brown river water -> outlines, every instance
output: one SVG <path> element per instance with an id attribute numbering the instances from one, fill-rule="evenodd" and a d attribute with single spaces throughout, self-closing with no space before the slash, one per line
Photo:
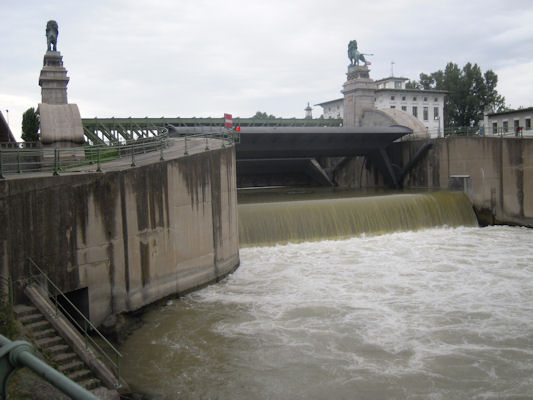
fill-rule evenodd
<path id="1" fill-rule="evenodd" d="M 294 217 L 302 208 L 274 200 L 256 205 L 259 215 L 270 215 L 264 222 L 256 222 L 259 239 L 246 239 L 248 247 L 240 249 L 241 265 L 234 273 L 221 282 L 146 312 L 143 325 L 123 343 L 122 373 L 133 389 L 152 399 L 533 399 L 533 230 L 513 227 L 476 227 L 466 210 L 454 212 L 452 218 L 427 205 L 424 218 L 446 218 L 432 223 L 432 227 L 410 227 L 404 231 L 379 227 L 371 234 L 359 231 L 341 240 L 300 239 L 294 232 L 307 230 L 296 227 Z M 345 230 L 361 229 L 346 210 L 353 206 L 340 199 L 332 199 L 339 206 L 335 212 L 329 204 L 302 204 L 308 211 L 303 221 L 338 218 L 336 228 L 342 238 L 350 235 Z M 272 231 L 276 230 L 290 232 L 280 240 L 301 242 L 272 245 Z M 364 207 L 379 207 L 380 201 L 391 202 L 373 198 Z M 411 213 L 407 207 L 397 209 L 391 214 Z M 275 208 L 284 209 L 285 217 L 277 218 Z M 464 208 L 462 200 L 458 204 L 445 206 Z M 392 203 L 401 203 L 406 198 L 395 198 Z M 325 207 L 329 217 L 319 216 Z M 410 199 L 423 204 L 426 199 Z"/>

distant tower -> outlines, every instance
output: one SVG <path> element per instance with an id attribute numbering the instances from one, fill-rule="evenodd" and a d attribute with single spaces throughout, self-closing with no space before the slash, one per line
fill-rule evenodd
<path id="1" fill-rule="evenodd" d="M 305 118 L 308 119 L 312 119 L 312 107 L 311 109 L 310 105 L 308 101 L 307 107 L 305 109 Z"/>

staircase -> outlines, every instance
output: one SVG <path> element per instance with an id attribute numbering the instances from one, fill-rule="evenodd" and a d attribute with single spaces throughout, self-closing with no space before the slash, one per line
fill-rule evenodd
<path id="1" fill-rule="evenodd" d="M 38 350 L 42 353 L 46 360 L 50 365 L 81 386 L 88 390 L 93 391 L 97 390 L 103 387 L 101 381 L 95 377 L 80 358 L 56 331 L 37 308 L 32 306 L 20 305 L 15 305 L 13 308 L 16 318 L 22 325 L 25 333 L 33 342 Z"/>

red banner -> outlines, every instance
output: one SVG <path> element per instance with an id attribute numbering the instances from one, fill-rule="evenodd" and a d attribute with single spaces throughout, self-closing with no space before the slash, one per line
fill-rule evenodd
<path id="1" fill-rule="evenodd" d="M 232 120 L 232 115 L 230 114 L 224 114 L 224 118 L 225 128 L 227 128 L 231 129 L 233 127 Z"/>

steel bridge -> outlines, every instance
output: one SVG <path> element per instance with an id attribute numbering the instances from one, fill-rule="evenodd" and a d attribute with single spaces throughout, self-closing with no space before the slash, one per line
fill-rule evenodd
<path id="1" fill-rule="evenodd" d="M 306 176 L 316 183 L 323 185 L 334 185 L 331 174 L 329 176 L 317 160 L 332 157 L 342 158 L 358 156 L 364 156 L 372 161 L 382 172 L 391 187 L 401 187 L 401 182 L 390 161 L 385 149 L 389 144 L 405 135 L 412 133 L 412 130 L 405 127 L 380 127 L 348 128 L 342 126 L 342 119 L 287 119 L 277 118 L 267 119 L 245 118 L 233 118 L 233 125 L 241 127 L 236 146 L 237 176 L 240 186 L 256 185 L 260 182 L 269 182 L 274 175 L 298 174 L 297 181 Z M 172 137 L 187 137 L 191 135 L 222 133 L 226 131 L 224 118 L 128 118 L 82 119 L 86 139 L 92 145 L 128 143 L 166 134 Z"/>
<path id="2" fill-rule="evenodd" d="M 158 118 L 117 118 L 84 118 L 82 121 L 85 137 L 88 143 L 92 145 L 107 144 L 116 144 L 122 142 L 130 142 L 135 140 L 157 136 L 175 128 L 224 128 L 224 118 L 168 118 L 164 117 Z M 271 119 L 241 118 L 233 118 L 233 126 L 248 127 L 337 127 L 342 126 L 342 119 L 298 119 L 294 118 L 288 119 L 279 118 Z"/>

